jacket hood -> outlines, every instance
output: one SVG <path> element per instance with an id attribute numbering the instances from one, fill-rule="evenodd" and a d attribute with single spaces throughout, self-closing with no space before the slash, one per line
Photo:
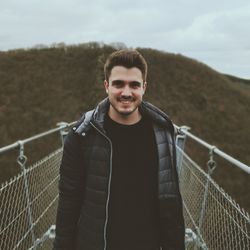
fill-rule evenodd
<path id="1" fill-rule="evenodd" d="M 139 111 L 140 111 L 142 115 L 144 115 L 148 117 L 154 122 L 163 127 L 168 127 L 172 133 L 173 131 L 174 133 L 174 127 L 172 122 L 168 115 L 158 108 L 152 104 L 148 102 L 142 101 L 141 105 L 139 107 Z"/>
<path id="2" fill-rule="evenodd" d="M 110 103 L 108 97 L 107 97 L 99 103 L 95 109 L 90 111 L 86 112 L 73 129 L 77 134 L 81 134 L 85 135 L 85 134 L 91 127 L 91 123 L 92 123 L 100 129 L 103 130 L 105 116 L 107 113 L 109 109 Z M 149 118 L 155 123 L 156 123 L 160 126 L 164 127 L 168 127 L 173 134 L 174 132 L 174 127 L 172 122 L 166 114 L 161 110 L 155 106 L 148 102 L 142 101 L 142 102 L 139 107 L 139 112 Z"/>

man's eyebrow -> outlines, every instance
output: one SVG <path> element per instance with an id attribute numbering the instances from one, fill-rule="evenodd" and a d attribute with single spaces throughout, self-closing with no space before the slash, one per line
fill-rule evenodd
<path id="1" fill-rule="evenodd" d="M 132 84 L 141 85 L 142 83 L 138 81 L 131 81 L 130 84 Z"/>
<path id="2" fill-rule="evenodd" d="M 113 84 L 121 83 L 125 83 L 124 82 L 123 80 L 114 80 L 110 82 Z"/>
<path id="3" fill-rule="evenodd" d="M 123 80 L 114 80 L 110 82 L 113 84 L 122 84 L 126 82 Z M 129 84 L 133 84 L 138 85 L 144 84 L 142 82 L 136 81 L 130 81 Z"/>

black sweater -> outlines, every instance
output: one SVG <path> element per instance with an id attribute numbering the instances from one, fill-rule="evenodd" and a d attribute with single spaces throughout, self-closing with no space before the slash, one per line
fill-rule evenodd
<path id="1" fill-rule="evenodd" d="M 155 250 L 159 249 L 159 213 L 157 193 L 158 182 L 157 177 L 158 169 L 156 145 L 152 126 L 147 118 L 142 118 L 138 123 L 131 125 L 125 125 L 119 124 L 113 121 L 107 116 L 105 120 L 104 127 L 108 135 L 112 142 L 113 148 L 111 187 L 109 206 L 109 216 L 107 233 L 107 242 L 108 250 Z"/>

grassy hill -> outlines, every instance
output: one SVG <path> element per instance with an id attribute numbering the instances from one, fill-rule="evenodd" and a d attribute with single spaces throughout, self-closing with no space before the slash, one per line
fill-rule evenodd
<path id="1" fill-rule="evenodd" d="M 55 127 L 56 123 L 62 121 L 70 122 L 79 118 L 81 113 L 95 106 L 105 95 L 103 88 L 103 67 L 106 57 L 115 49 L 109 46 L 100 46 L 96 43 L 89 43 L 76 46 L 70 46 L 59 48 L 51 48 L 9 51 L 0 53 L 0 147 Z M 250 161 L 249 147 L 250 143 L 250 81 L 241 79 L 231 76 L 221 74 L 202 63 L 178 54 L 167 53 L 151 49 L 138 48 L 148 62 L 149 70 L 147 91 L 145 98 L 165 111 L 177 125 L 186 125 L 191 127 L 191 132 L 249 165 Z M 244 207 L 250 210 L 250 202 L 246 190 L 250 188 L 250 177 L 241 171 L 232 167 L 219 162 L 214 174 L 216 181 Z M 0 155 L 1 173 L 0 182 L 8 179 L 19 170 L 13 162 L 10 166 L 8 159 Z M 54 147 L 54 141 L 46 141 L 41 144 L 39 148 L 31 147 L 30 151 L 36 156 L 36 151 L 44 155 Z M 198 159 L 204 167 L 207 160 L 208 152 L 201 152 Z M 196 146 L 191 146 L 190 154 L 197 153 Z M 12 156 L 15 161 L 17 151 Z"/>

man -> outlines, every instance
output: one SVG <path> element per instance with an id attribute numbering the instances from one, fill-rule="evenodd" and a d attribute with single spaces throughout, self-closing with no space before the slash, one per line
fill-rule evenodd
<path id="1" fill-rule="evenodd" d="M 104 67 L 105 78 L 104 85 L 108 97 L 104 100 L 92 111 L 87 112 L 68 135 L 65 141 L 63 156 L 60 171 L 59 194 L 59 201 L 56 226 L 56 237 L 54 243 L 54 250 L 177 250 L 184 250 L 184 224 L 182 210 L 182 202 L 179 189 L 176 167 L 176 156 L 173 125 L 167 115 L 151 104 L 141 101 L 146 89 L 147 63 L 140 53 L 135 50 L 121 50 L 113 53 L 109 56 Z"/>

